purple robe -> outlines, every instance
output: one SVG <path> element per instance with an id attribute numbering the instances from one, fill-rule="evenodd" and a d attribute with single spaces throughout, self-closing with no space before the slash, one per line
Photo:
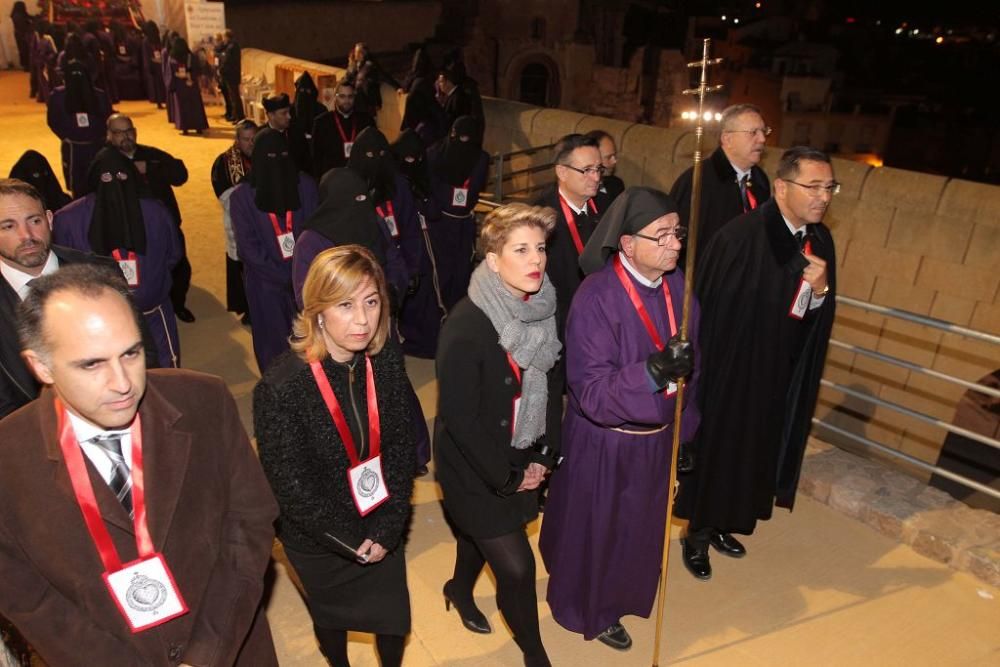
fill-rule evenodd
<path id="1" fill-rule="evenodd" d="M 469 186 L 466 203 L 459 206 L 452 205 L 455 186 L 444 181 L 431 170 L 432 197 L 435 201 L 434 210 L 438 217 L 428 221 L 429 233 L 435 252 L 443 299 L 449 310 L 466 295 L 471 275 L 476 231 L 475 208 L 486 181 L 489 157 L 484 151 L 468 178 Z M 429 151 L 427 160 L 429 165 L 435 165 L 437 150 L 443 150 L 443 145 Z"/>
<path id="2" fill-rule="evenodd" d="M 230 198 L 230 212 L 238 254 L 244 265 L 244 278 L 251 322 L 254 351 L 259 370 L 262 374 L 273 359 L 289 348 L 288 341 L 293 320 L 297 312 L 292 280 L 292 259 L 283 259 L 269 215 L 256 207 L 254 189 L 247 181 L 236 187 Z M 300 173 L 298 187 L 301 207 L 293 212 L 292 223 L 293 234 L 317 206 L 317 191 L 314 181 L 308 175 Z M 285 220 L 282 214 L 278 219 L 279 228 L 285 231 Z"/>
<path id="3" fill-rule="evenodd" d="M 415 267 L 411 270 L 411 276 L 417 276 L 416 289 L 405 297 L 400 313 L 399 331 L 402 338 L 402 346 L 406 354 L 423 358 L 434 358 L 437 350 L 438 338 L 443 318 L 447 314 L 440 288 L 440 277 L 436 269 L 436 255 L 430 232 L 430 221 L 441 216 L 431 213 L 436 203 L 432 200 L 415 199 L 418 216 L 422 216 L 428 228 L 420 231 L 418 260 Z"/>
<path id="4" fill-rule="evenodd" d="M 147 99 L 158 106 L 166 104 L 167 100 L 162 61 L 162 49 L 156 47 L 147 39 L 143 37 L 142 46 L 142 62 L 144 83 Z"/>
<path id="5" fill-rule="evenodd" d="M 132 34 L 128 34 L 124 42 L 116 42 L 114 46 L 115 51 L 112 60 L 112 69 L 119 95 L 122 100 L 140 100 L 146 98 L 144 88 L 142 66 L 142 48 L 140 40 Z"/>
<path id="6" fill-rule="evenodd" d="M 181 258 L 181 247 L 177 229 L 164 205 L 155 199 L 142 198 L 140 202 L 146 234 L 146 253 L 137 255 L 139 285 L 131 289 L 136 305 L 143 313 L 153 339 L 157 347 L 160 366 L 165 368 L 180 367 L 180 344 L 174 312 L 169 296 L 171 285 L 171 271 Z M 88 236 L 96 198 L 93 193 L 72 202 L 55 213 L 53 224 L 53 243 L 93 253 Z"/>
<path id="7" fill-rule="evenodd" d="M 87 115 L 86 121 L 78 120 L 77 115 L 65 111 L 65 85 L 52 90 L 47 107 L 47 121 L 50 128 L 62 142 L 61 150 L 63 174 L 67 186 L 72 192 L 74 197 L 81 197 L 87 189 L 86 176 L 90 164 L 97 152 L 103 147 L 106 137 L 106 119 L 111 113 L 111 107 L 104 92 L 98 88 L 94 91 L 99 107 L 95 112 Z"/>
<path id="8" fill-rule="evenodd" d="M 188 58 L 187 63 L 180 63 L 171 57 L 168 63 L 168 74 L 166 80 L 166 86 L 169 97 L 169 103 L 172 114 L 172 121 L 177 129 L 184 131 L 194 130 L 201 131 L 208 129 L 208 123 L 196 76 L 191 67 L 192 57 Z M 183 76 L 180 74 L 183 67 Z"/>
<path id="9" fill-rule="evenodd" d="M 671 459 L 675 400 L 655 391 L 644 362 L 656 349 L 610 263 L 601 270 L 586 278 L 576 293 L 569 312 L 566 337 L 566 361 L 569 402 L 563 424 L 562 451 L 564 462 L 552 475 L 539 544 L 543 560 L 550 575 L 547 598 L 555 620 L 562 626 L 591 640 L 625 615 L 649 616 L 656 593 L 662 553 Z M 629 276 L 664 342 L 671 335 L 662 289 L 643 286 Z M 680 440 L 691 441 L 700 423 L 695 397 L 700 361 L 695 347 L 695 372 L 686 385 Z M 681 323 L 684 277 L 677 269 L 666 276 L 677 325 Z M 692 300 L 689 338 L 697 340 L 699 308 Z M 669 424 L 663 431 L 643 435 L 611 430 L 650 431 Z"/>
<path id="10" fill-rule="evenodd" d="M 37 82 L 37 92 L 36 100 L 46 104 L 52 91 L 59 83 L 59 75 L 56 68 L 58 53 L 53 39 L 47 35 L 41 35 L 35 39 L 32 46 L 32 66 Z"/>

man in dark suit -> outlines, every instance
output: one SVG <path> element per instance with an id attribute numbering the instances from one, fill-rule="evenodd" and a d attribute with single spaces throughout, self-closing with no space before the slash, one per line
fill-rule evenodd
<path id="1" fill-rule="evenodd" d="M 0 179 L 0 299 L 0 419 L 38 397 L 40 387 L 20 357 L 16 327 L 16 308 L 28 291 L 28 282 L 40 276 L 52 273 L 62 266 L 77 263 L 96 263 L 114 268 L 116 264 L 113 259 L 85 253 L 51 243 L 52 212 L 47 209 L 41 195 L 31 184 L 15 179 Z M 151 359 L 156 359 L 155 347 Z"/>
<path id="2" fill-rule="evenodd" d="M 579 265 L 579 256 L 599 222 L 601 213 L 595 200 L 604 173 L 598 141 L 581 134 L 570 134 L 560 139 L 554 149 L 553 161 L 556 179 L 556 184 L 541 193 L 534 204 L 551 207 L 556 211 L 556 226 L 548 241 L 548 263 L 546 271 L 556 290 L 557 298 L 557 328 L 560 341 L 564 341 L 565 322 L 572 298 L 584 277 Z"/>
<path id="3" fill-rule="evenodd" d="M 137 143 L 137 131 L 130 117 L 117 113 L 109 117 L 107 123 L 107 142 L 132 161 L 143 180 L 150 197 L 157 199 L 167 208 L 180 236 L 183 258 L 173 267 L 170 297 L 177 319 L 188 323 L 195 322 L 195 316 L 186 306 L 186 297 L 191 281 L 192 269 L 187 257 L 185 240 L 181 225 L 181 214 L 173 189 L 186 183 L 188 179 L 188 172 L 183 161 L 158 148 Z"/>
<path id="4" fill-rule="evenodd" d="M 19 332 L 25 360 L 45 387 L 39 398 L 0 422 L 0 506 L 5 507 L 0 523 L 0 610 L 23 634 L 48 664 L 75 666 L 277 665 L 270 632 L 260 604 L 278 508 L 243 428 L 233 399 L 220 378 L 174 369 L 145 372 L 138 320 L 126 283 L 110 269 L 79 263 L 35 280 L 19 309 Z"/>
<path id="5" fill-rule="evenodd" d="M 759 108 L 750 104 L 732 105 L 723 111 L 720 124 L 721 128 L 720 145 L 708 158 L 702 169 L 702 186 L 697 243 L 699 253 L 708 246 L 710 239 L 729 221 L 750 211 L 771 198 L 771 187 L 767 175 L 758 165 L 763 155 L 766 140 L 772 129 L 765 124 Z M 677 204 L 682 225 L 689 227 L 693 168 L 689 168 L 678 177 L 671 190 L 671 196 Z"/>

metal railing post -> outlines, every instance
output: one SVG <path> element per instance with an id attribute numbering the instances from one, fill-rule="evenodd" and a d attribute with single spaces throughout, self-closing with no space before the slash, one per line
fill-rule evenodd
<path id="1" fill-rule="evenodd" d="M 498 203 L 502 203 L 503 199 L 503 169 L 504 155 L 498 152 L 494 155 L 495 165 L 494 171 L 495 185 L 495 201 Z"/>

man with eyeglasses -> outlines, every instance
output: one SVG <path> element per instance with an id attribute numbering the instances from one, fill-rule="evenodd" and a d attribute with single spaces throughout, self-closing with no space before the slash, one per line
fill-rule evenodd
<path id="1" fill-rule="evenodd" d="M 756 208 L 771 197 L 769 179 L 759 165 L 770 129 L 765 123 L 759 108 L 751 104 L 740 104 L 729 107 L 722 112 L 720 142 L 719 147 L 709 156 L 702 168 L 701 206 L 697 239 L 698 249 L 705 249 L 712 236 L 727 223 L 734 218 Z M 693 168 L 689 168 L 678 177 L 671 190 L 671 194 L 677 202 L 682 223 L 689 226 Z"/>
<path id="2" fill-rule="evenodd" d="M 187 323 L 195 322 L 195 316 L 186 306 L 186 298 L 191 283 L 192 269 L 187 256 L 185 239 L 181 226 L 181 213 L 173 188 L 184 185 L 188 179 L 188 172 L 183 161 L 158 148 L 137 143 L 137 131 L 131 118 L 125 114 L 115 113 L 107 119 L 107 143 L 116 149 L 133 163 L 141 179 L 139 186 L 140 196 L 149 196 L 160 201 L 167 209 L 178 231 L 182 252 L 181 260 L 172 269 L 170 297 L 177 319 Z"/>
<path id="3" fill-rule="evenodd" d="M 599 222 L 601 213 L 595 200 L 604 173 L 598 141 L 581 134 L 570 134 L 560 139 L 555 146 L 553 160 L 556 183 L 541 194 L 534 204 L 553 208 L 557 214 L 556 227 L 549 238 L 547 250 L 548 260 L 546 271 L 556 290 L 557 300 L 556 322 L 559 337 L 562 341 L 566 318 L 573 297 L 583 278 L 579 263 L 580 256 Z"/>
<path id="4" fill-rule="evenodd" d="M 315 119 L 312 132 L 313 138 L 313 152 L 314 176 L 319 180 L 329 169 L 345 167 L 355 140 L 360 132 L 369 127 L 375 125 L 373 118 L 369 114 L 355 111 L 356 89 L 348 80 L 341 80 L 335 89 L 334 109 L 321 114 Z"/>
<path id="5" fill-rule="evenodd" d="M 694 437 L 700 417 L 696 403 L 699 363 L 696 345 L 676 338 L 683 318 L 684 274 L 675 268 L 685 235 L 671 197 L 654 189 L 635 187 L 626 189 L 610 206 L 579 260 L 588 277 L 576 293 L 568 318 L 566 334 L 568 405 L 563 423 L 562 464 L 553 474 L 538 546 L 550 576 L 547 597 L 554 618 L 561 626 L 619 650 L 628 650 L 632 641 L 620 620 L 627 615 L 649 616 L 655 598 L 661 563 L 668 493 L 673 429 L 678 426 L 682 443 Z M 680 425 L 674 422 L 679 377 L 689 377 Z M 688 334 L 696 342 L 699 328 L 698 304 L 693 299 Z"/>
<path id="6" fill-rule="evenodd" d="M 833 237 L 822 221 L 834 195 L 839 191 L 829 156 L 811 147 L 796 147 L 785 151 L 778 164 L 774 198 L 721 228 L 699 258 L 694 287 L 702 308 L 700 347 L 703 357 L 698 397 L 703 419 L 694 447 L 696 463 L 694 471 L 682 477 L 676 513 L 690 522 L 682 543 L 684 564 L 697 579 L 708 580 L 712 575 L 707 546 L 727 556 L 740 559 L 747 551 L 732 533 L 752 535 L 757 521 L 770 519 L 773 506 L 792 508 L 834 316 L 836 263 Z"/>

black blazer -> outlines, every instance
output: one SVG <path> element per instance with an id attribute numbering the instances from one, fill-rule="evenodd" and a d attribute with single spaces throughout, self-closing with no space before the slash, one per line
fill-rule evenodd
<path id="1" fill-rule="evenodd" d="M 38 397 L 41 387 L 21 357 L 17 328 L 17 318 L 16 311 L 21 299 L 6 280 L 0 279 L 0 419 Z M 56 256 L 60 266 L 78 263 L 91 263 L 106 266 L 118 271 L 118 265 L 113 259 L 53 244 L 50 249 Z M 139 321 L 143 339 L 148 367 L 156 367 L 158 355 L 144 318 L 140 316 Z"/>
<path id="2" fill-rule="evenodd" d="M 516 450 L 510 445 L 513 401 L 520 387 L 508 363 L 506 353 L 498 344 L 498 334 L 486 314 L 466 297 L 455 306 L 442 328 L 436 359 L 439 398 L 434 445 L 437 478 L 442 487 L 445 508 L 450 518 L 462 532 L 472 537 L 495 537 L 518 530 L 538 515 L 537 492 L 516 492 L 528 464 L 535 460 L 551 466 L 532 450 Z M 548 403 L 545 443 L 557 451 L 560 444 L 562 408 L 561 386 L 555 371 L 548 373 Z"/>

